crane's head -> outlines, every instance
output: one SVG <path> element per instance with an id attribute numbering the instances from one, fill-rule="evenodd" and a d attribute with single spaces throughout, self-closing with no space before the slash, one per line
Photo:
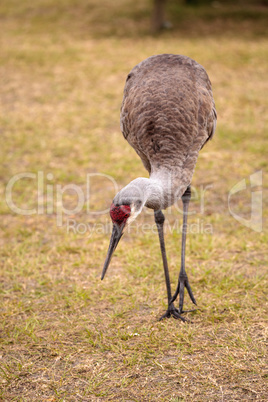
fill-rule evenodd
<path id="1" fill-rule="evenodd" d="M 109 247 L 108 251 L 102 272 L 101 279 L 103 279 L 107 270 L 113 254 L 123 234 L 124 228 L 132 222 L 142 210 L 143 204 L 141 200 L 136 198 L 126 199 L 122 198 L 119 202 L 118 200 L 120 192 L 115 198 L 110 208 L 110 215 L 112 220 L 113 226 Z"/>

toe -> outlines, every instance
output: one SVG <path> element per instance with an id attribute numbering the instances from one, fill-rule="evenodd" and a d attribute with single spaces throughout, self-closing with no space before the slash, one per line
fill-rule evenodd
<path id="1" fill-rule="evenodd" d="M 195 305 L 197 305 L 195 298 L 192 291 L 189 283 L 188 280 L 187 280 L 185 284 L 185 286 L 187 290 L 190 297 L 190 298 Z"/>
<path id="2" fill-rule="evenodd" d="M 175 310 L 172 311 L 172 315 L 175 319 L 179 319 L 183 321 L 184 322 L 188 321 L 187 320 L 179 314 L 179 312 Z"/>

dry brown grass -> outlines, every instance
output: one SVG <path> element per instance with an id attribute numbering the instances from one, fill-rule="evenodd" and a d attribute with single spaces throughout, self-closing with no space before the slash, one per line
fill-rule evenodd
<path id="1" fill-rule="evenodd" d="M 148 32 L 150 12 L 145 2 L 85 0 L 20 2 L 13 0 L 0 5 L 1 53 L 1 150 L 3 163 L 0 170 L 2 201 L 0 206 L 1 216 L 1 317 L 0 384 L 2 401 L 222 401 L 267 400 L 267 227 L 259 234 L 239 224 L 228 212 L 227 198 L 229 190 L 239 181 L 258 170 L 263 170 L 263 216 L 267 211 L 267 74 L 266 8 L 245 8 L 231 7 L 191 9 L 170 4 L 170 15 L 175 29 L 153 38 Z M 99 281 L 110 235 L 93 230 L 81 234 L 67 231 L 68 216 L 63 216 L 63 227 L 56 226 L 55 201 L 53 214 L 25 216 L 12 213 L 5 203 L 4 192 L 9 179 L 16 173 L 41 171 L 53 174 L 53 179 L 44 182 L 54 186 L 75 183 L 85 189 L 86 174 L 100 172 L 113 176 L 120 186 L 145 173 L 139 158 L 121 136 L 119 128 L 119 111 L 125 76 L 135 64 L 150 55 L 164 52 L 187 54 L 205 66 L 212 80 L 219 119 L 216 136 L 200 154 L 193 183 L 200 193 L 200 186 L 212 185 L 205 198 L 205 212 L 200 212 L 200 199 L 193 202 L 191 208 L 198 212 L 190 218 L 190 224 L 211 225 L 214 234 L 190 233 L 187 245 L 187 270 L 200 309 L 189 317 L 193 323 L 185 325 L 175 320 L 156 321 L 166 308 L 164 279 L 157 236 L 151 229 L 144 234 L 134 229 L 122 240 L 104 282 Z M 165 235 L 173 289 L 179 271 L 180 233 L 174 230 Z M 14 188 L 14 200 L 19 206 L 35 207 L 37 194 L 36 183 L 31 179 L 17 182 Z M 103 179 L 95 178 L 92 183 L 91 209 L 108 207 L 114 191 Z M 71 219 L 92 225 L 109 223 L 108 213 L 98 216 L 87 214 L 85 209 Z M 250 194 L 240 193 L 234 200 L 234 207 L 248 217 Z M 181 217 L 174 208 L 167 215 L 167 224 L 181 223 Z M 152 223 L 152 216 L 144 212 L 137 224 Z M 70 194 L 64 198 L 65 206 L 75 205 L 76 198 Z M 187 297 L 185 306 L 192 307 Z"/>

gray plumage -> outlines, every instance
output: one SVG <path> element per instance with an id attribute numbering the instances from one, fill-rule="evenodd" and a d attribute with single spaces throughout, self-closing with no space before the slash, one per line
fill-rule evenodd
<path id="1" fill-rule="evenodd" d="M 141 211 L 144 205 L 155 210 L 155 219 L 159 229 L 160 242 L 166 277 L 168 294 L 169 307 L 167 316 L 172 315 L 176 318 L 181 318 L 183 299 L 183 291 L 179 288 L 185 285 L 193 302 L 195 303 L 186 275 L 183 256 L 180 276 L 183 280 L 184 285 L 179 284 L 175 296 L 171 299 L 167 263 L 165 259 L 164 242 L 161 232 L 164 220 L 163 214 L 156 212 L 173 204 L 178 199 L 182 198 L 184 207 L 184 225 L 187 221 L 187 213 L 190 196 L 190 186 L 199 151 L 213 135 L 215 131 L 217 117 L 210 80 L 204 68 L 191 58 L 181 55 L 163 54 L 150 57 L 140 63 L 131 70 L 127 77 L 121 110 L 121 129 L 124 136 L 140 157 L 150 176 L 149 178 L 139 178 L 132 181 L 117 194 L 112 205 L 117 207 L 131 205 L 131 214 L 126 223 L 132 222 Z M 175 309 L 172 303 L 180 291 L 180 310 Z M 112 251 L 106 260 L 103 272 L 103 278 L 110 261 Z M 120 238 L 124 230 L 119 224 L 120 232 Z M 183 243 L 185 249 L 186 228 Z"/>
<path id="2" fill-rule="evenodd" d="M 165 186 L 168 179 L 169 183 L 168 193 L 162 195 L 161 204 L 155 205 L 154 209 L 165 208 L 173 203 L 175 199 L 180 197 L 191 182 L 199 151 L 214 134 L 216 126 L 216 110 L 212 94 L 211 83 L 205 69 L 199 64 L 187 56 L 165 54 L 150 57 L 133 68 L 127 77 L 121 111 L 121 129 L 124 136 L 140 157 L 151 178 L 155 178 Z"/>

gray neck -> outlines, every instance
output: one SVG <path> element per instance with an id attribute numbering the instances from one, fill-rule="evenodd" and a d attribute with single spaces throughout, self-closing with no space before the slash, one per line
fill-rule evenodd
<path id="1" fill-rule="evenodd" d="M 174 204 L 175 201 L 180 198 L 186 189 L 188 185 L 179 185 L 177 178 L 172 175 L 172 172 L 168 170 L 162 170 L 151 174 L 150 178 L 138 178 L 129 183 L 129 184 L 120 191 L 114 201 L 120 201 L 120 203 L 124 203 L 131 202 L 135 199 L 139 199 L 141 201 L 142 205 L 155 210 L 164 209 Z"/>

